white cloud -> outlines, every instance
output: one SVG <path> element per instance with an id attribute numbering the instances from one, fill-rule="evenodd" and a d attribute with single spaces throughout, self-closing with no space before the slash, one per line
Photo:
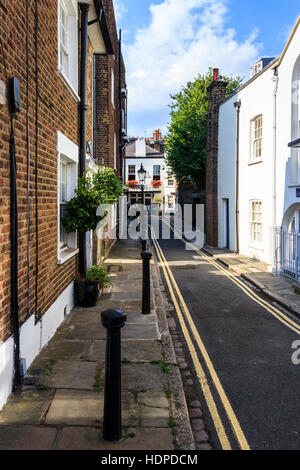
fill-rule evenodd
<path id="1" fill-rule="evenodd" d="M 159 4 L 150 6 L 151 21 L 149 26 L 138 30 L 132 43 L 123 47 L 125 58 L 130 101 L 129 113 L 136 113 L 165 110 L 170 101 L 169 94 L 175 92 L 189 80 L 193 79 L 198 73 L 205 73 L 209 66 L 220 68 L 222 74 L 235 74 L 248 75 L 250 66 L 259 56 L 260 45 L 255 43 L 257 32 L 252 32 L 244 42 L 238 42 L 235 31 L 225 26 L 227 10 L 226 5 L 227 0 L 164 0 Z"/>
<path id="2" fill-rule="evenodd" d="M 122 17 L 127 11 L 127 9 L 122 1 L 123 0 L 115 0 L 113 1 L 115 14 L 116 20 L 116 22 L 119 23 L 122 18 Z"/>

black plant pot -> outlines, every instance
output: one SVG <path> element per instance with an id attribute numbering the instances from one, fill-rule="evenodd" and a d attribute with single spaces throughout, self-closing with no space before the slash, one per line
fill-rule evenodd
<path id="1" fill-rule="evenodd" d="M 74 286 L 75 292 L 75 296 L 76 304 L 82 307 L 92 307 L 96 306 L 99 295 L 100 290 L 98 282 L 84 281 L 75 280 Z"/>

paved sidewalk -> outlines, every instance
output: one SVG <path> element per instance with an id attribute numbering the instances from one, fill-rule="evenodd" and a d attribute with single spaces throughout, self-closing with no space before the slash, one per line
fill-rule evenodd
<path id="1" fill-rule="evenodd" d="M 207 245 L 202 249 L 226 266 L 232 271 L 251 283 L 260 290 L 272 300 L 285 308 L 300 318 L 300 284 L 297 288 L 294 281 L 291 280 L 282 276 L 277 276 L 270 272 L 268 264 L 248 257 L 243 255 L 237 254 L 225 249 L 214 248 Z"/>
<path id="2" fill-rule="evenodd" d="M 12 397 L 0 413 L 0 450 L 18 449 L 23 450 L 57 449 L 64 450 L 160 450 L 195 449 L 178 365 L 167 325 L 165 306 L 161 301 L 159 279 L 156 266 L 152 263 L 152 314 L 144 317 L 140 313 L 141 305 L 142 267 L 140 255 L 140 245 L 136 242 L 116 242 L 106 263 L 114 286 L 100 297 L 97 307 L 86 309 L 77 307 L 70 313 L 47 346 L 43 349 L 30 368 L 21 395 Z M 102 438 L 104 375 L 106 332 L 101 323 L 101 312 L 113 308 L 123 309 L 127 315 L 127 322 L 121 332 L 122 342 L 122 395 L 123 439 L 117 443 L 105 443 Z"/>

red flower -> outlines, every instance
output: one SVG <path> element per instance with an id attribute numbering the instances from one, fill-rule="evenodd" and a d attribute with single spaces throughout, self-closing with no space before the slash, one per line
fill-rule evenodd
<path id="1" fill-rule="evenodd" d="M 154 188 L 158 188 L 162 185 L 162 181 L 160 180 L 154 180 L 150 183 Z"/>
<path id="2" fill-rule="evenodd" d="M 126 183 L 126 187 L 127 186 L 131 188 L 135 188 L 138 184 L 139 183 L 135 180 L 130 180 L 132 181 L 127 181 Z"/>

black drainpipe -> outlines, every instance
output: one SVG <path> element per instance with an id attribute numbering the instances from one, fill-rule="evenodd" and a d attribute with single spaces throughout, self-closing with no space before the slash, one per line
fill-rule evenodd
<path id="1" fill-rule="evenodd" d="M 11 315 L 12 327 L 14 342 L 14 364 L 13 387 L 13 392 L 18 392 L 21 388 L 20 357 L 20 342 L 19 321 L 18 314 L 19 310 L 18 299 L 18 214 L 17 199 L 16 176 L 16 167 L 15 144 L 13 122 L 13 113 L 11 117 L 10 148 L 11 197 L 10 219 L 11 225 Z"/>
<path id="2" fill-rule="evenodd" d="M 86 123 L 87 101 L 87 64 L 88 42 L 88 18 L 89 4 L 80 4 L 81 16 L 81 54 L 80 77 L 80 93 L 79 114 L 79 138 L 80 142 L 79 149 L 79 172 L 81 178 L 85 171 L 86 147 Z M 86 273 L 86 233 L 79 233 L 79 271 L 82 277 L 85 277 Z"/>
<path id="3" fill-rule="evenodd" d="M 239 244 L 239 154 L 240 132 L 240 112 L 241 102 L 240 100 L 236 102 L 235 101 L 234 105 L 237 110 L 237 127 L 236 148 L 236 253 L 239 253 L 240 249 Z"/>
<path id="4" fill-rule="evenodd" d="M 122 90 L 122 42 L 121 44 L 122 37 L 122 33 L 120 28 L 119 35 L 119 168 L 120 176 L 123 182 L 123 180 L 122 175 L 123 177 L 123 160 L 122 155 L 123 151 L 122 144 Z"/>

